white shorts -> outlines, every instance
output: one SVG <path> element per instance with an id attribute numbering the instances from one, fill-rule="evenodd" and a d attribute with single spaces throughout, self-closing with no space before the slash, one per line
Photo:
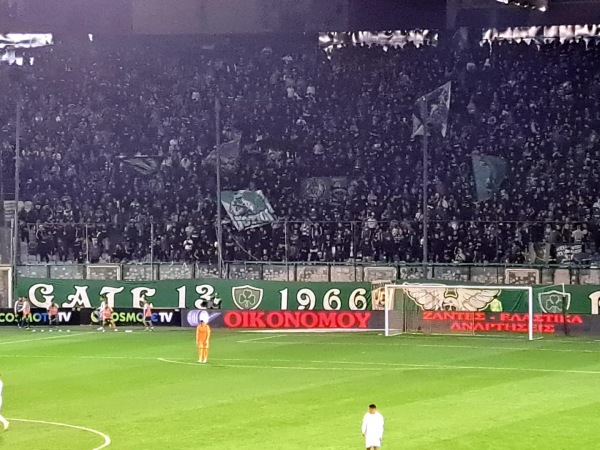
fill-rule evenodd
<path id="1" fill-rule="evenodd" d="M 375 447 L 381 447 L 381 437 L 377 436 L 371 436 L 367 435 L 366 438 L 366 448 Z"/>

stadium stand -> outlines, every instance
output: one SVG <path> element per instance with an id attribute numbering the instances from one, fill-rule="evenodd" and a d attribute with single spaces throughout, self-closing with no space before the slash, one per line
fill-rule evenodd
<path id="1" fill-rule="evenodd" d="M 496 43 L 461 52 L 430 46 L 397 48 L 349 47 L 333 52 L 330 59 L 315 45 L 283 50 L 231 41 L 215 50 L 195 44 L 157 45 L 139 40 L 132 42 L 59 43 L 44 51 L 17 86 L 0 90 L 0 144 L 5 192 L 11 192 L 14 173 L 14 99 L 19 89 L 24 99 L 22 142 L 21 200 L 28 200 L 18 214 L 21 240 L 30 254 L 26 262 L 81 262 L 215 261 L 215 180 L 213 167 L 205 162 L 215 143 L 214 95 L 218 92 L 222 102 L 223 142 L 241 133 L 241 154 L 238 164 L 222 173 L 225 189 L 261 189 L 272 204 L 277 220 L 272 225 L 239 232 L 227 223 L 224 230 L 224 259 L 230 261 L 419 261 L 421 257 L 421 157 L 419 141 L 410 137 L 414 99 L 448 81 L 453 81 L 450 123 L 447 138 L 432 136 L 429 198 L 431 262 L 447 263 L 523 263 L 529 259 L 531 246 L 567 243 L 582 243 L 589 254 L 600 248 L 600 154 L 599 137 L 600 48 L 592 42 L 538 45 Z M 473 153 L 499 157 L 508 163 L 507 178 L 488 200 L 478 201 L 471 158 Z M 341 181 L 324 192 L 307 192 L 305 180 L 311 178 Z M 142 170 L 123 164 L 124 157 L 147 156 L 157 164 Z"/>

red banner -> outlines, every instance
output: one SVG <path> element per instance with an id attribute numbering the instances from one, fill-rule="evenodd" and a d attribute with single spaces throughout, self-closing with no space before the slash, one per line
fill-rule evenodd
<path id="1" fill-rule="evenodd" d="M 520 313 L 501 312 L 497 313 L 483 312 L 424 311 L 422 311 L 422 326 L 424 330 L 436 332 L 448 331 L 453 332 L 505 332 L 528 333 L 528 314 Z M 534 314 L 533 321 L 533 333 L 542 333 L 553 334 L 557 332 L 557 326 L 561 326 L 560 331 L 564 330 L 564 324 L 579 332 L 584 322 L 583 315 L 575 314 L 541 314 Z"/>
<path id="2" fill-rule="evenodd" d="M 229 328 L 300 329 L 368 329 L 370 320 L 372 313 L 367 311 L 247 311 L 229 311 L 224 314 L 223 322 L 225 326 Z"/>

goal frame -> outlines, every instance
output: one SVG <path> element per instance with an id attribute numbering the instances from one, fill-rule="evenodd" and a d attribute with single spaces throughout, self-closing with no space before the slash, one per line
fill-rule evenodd
<path id="1" fill-rule="evenodd" d="M 461 285 L 438 283 L 417 283 L 397 284 L 391 283 L 384 286 L 385 300 L 385 306 L 384 310 L 385 320 L 385 327 L 384 334 L 386 337 L 390 336 L 390 320 L 389 313 L 391 309 L 390 299 L 388 295 L 388 291 L 393 288 L 405 288 L 416 287 L 427 288 L 444 288 L 442 287 L 465 289 L 493 289 L 517 291 L 523 291 L 527 293 L 528 313 L 528 327 L 527 340 L 531 341 L 534 340 L 533 331 L 534 318 L 533 303 L 533 286 L 499 285 Z"/>

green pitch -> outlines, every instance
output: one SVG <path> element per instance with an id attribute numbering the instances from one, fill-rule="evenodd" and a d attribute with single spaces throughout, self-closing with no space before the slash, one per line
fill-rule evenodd
<path id="1" fill-rule="evenodd" d="M 387 421 L 383 449 L 551 449 L 598 448 L 600 436 L 600 342 L 573 340 L 544 340 L 528 342 L 523 339 L 406 336 L 386 338 L 377 334 L 259 334 L 214 330 L 209 364 L 198 365 L 192 330 L 168 330 L 100 333 L 84 328 L 56 334 L 0 329 L 0 373 L 4 381 L 4 417 L 45 423 L 12 420 L 10 430 L 0 433 L 0 449 L 89 450 L 103 446 L 106 434 L 113 443 L 107 449 L 238 449 L 363 449 L 360 424 L 369 403 L 375 402 Z M 45 421 L 84 427 L 100 432 L 49 424 Z"/>

